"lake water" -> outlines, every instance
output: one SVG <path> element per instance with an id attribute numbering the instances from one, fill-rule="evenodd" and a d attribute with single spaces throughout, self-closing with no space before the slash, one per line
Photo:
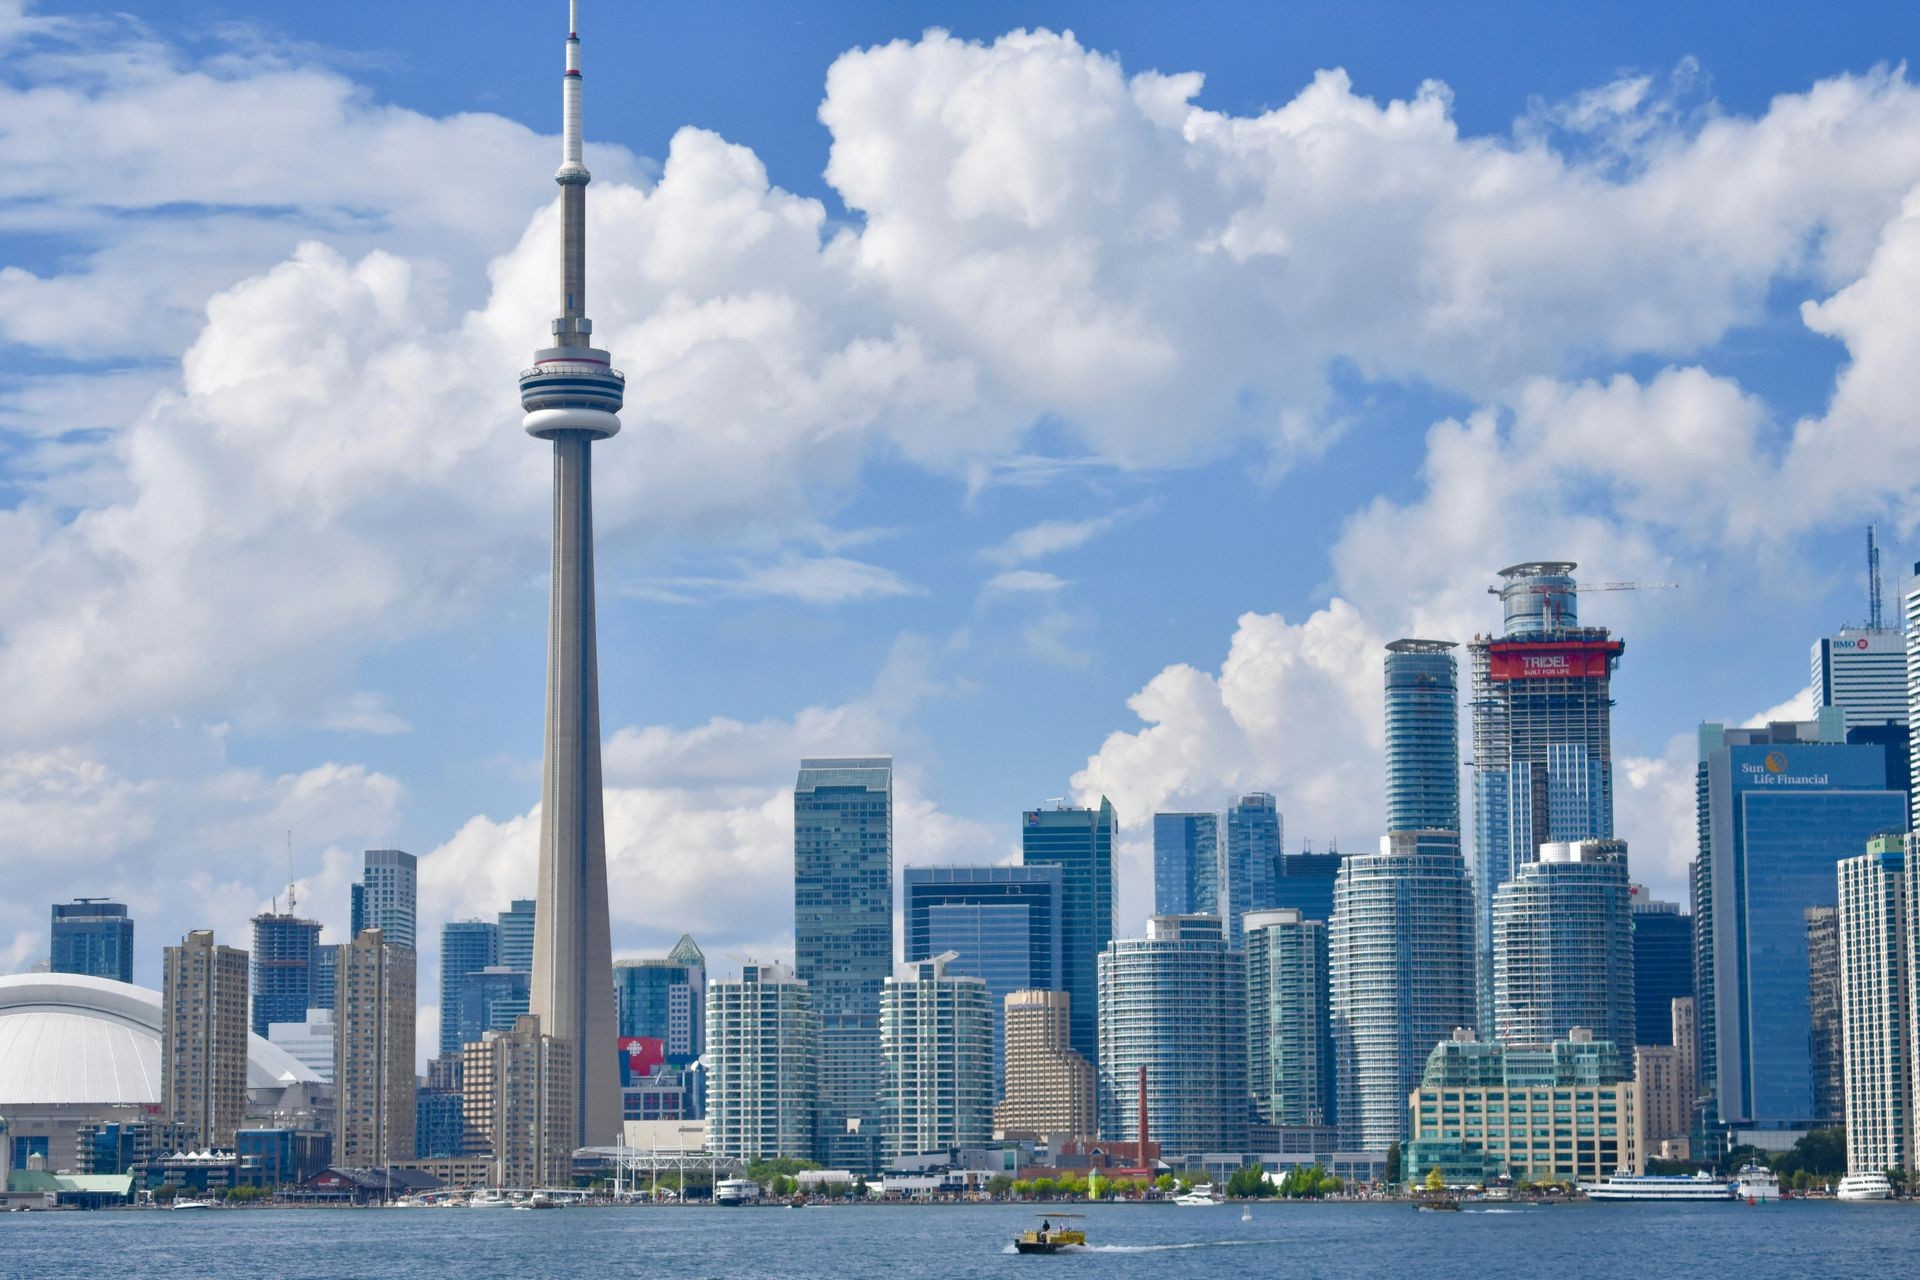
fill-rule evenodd
<path id="1" fill-rule="evenodd" d="M 1123 1277 L 1384 1277 L 1393 1280 L 1455 1280 L 1562 1275 L 1650 1280 L 1664 1276 L 1873 1277 L 1915 1274 L 1920 1205 L 1827 1203 L 1767 1205 L 1588 1205 L 1494 1208 L 1451 1214 L 1419 1213 L 1407 1205 L 1262 1204 L 1242 1223 L 1240 1207 L 1092 1206 L 1084 1208 L 1089 1250 L 1041 1258 L 1013 1255 L 1008 1242 L 1036 1216 L 1023 1206 L 882 1206 L 801 1210 L 686 1208 L 574 1209 L 540 1213 L 457 1210 L 278 1210 L 0 1214 L 0 1278 L 177 1277 L 355 1280 L 362 1277 L 552 1278 L 675 1277 L 755 1278 L 1032 1276 Z"/>

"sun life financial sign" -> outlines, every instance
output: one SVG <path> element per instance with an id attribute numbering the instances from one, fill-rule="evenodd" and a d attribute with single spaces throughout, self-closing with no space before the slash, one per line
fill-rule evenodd
<path id="1" fill-rule="evenodd" d="M 1754 786 L 1830 786 L 1830 774 L 1825 772 L 1795 774 L 1790 771 L 1790 765 L 1785 752 L 1774 750 L 1767 753 L 1760 763 L 1745 762 L 1741 763 L 1741 771 L 1747 783 Z"/>

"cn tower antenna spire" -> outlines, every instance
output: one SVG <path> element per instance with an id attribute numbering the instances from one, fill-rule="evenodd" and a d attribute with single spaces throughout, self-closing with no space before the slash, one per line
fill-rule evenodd
<path id="1" fill-rule="evenodd" d="M 555 178 L 562 191 L 561 309 L 552 323 L 553 345 L 539 350 L 519 378 L 526 432 L 552 444 L 553 490 L 551 584 L 544 752 L 534 946 L 529 1003 L 543 1033 L 571 1043 L 575 1071 L 557 1086 L 571 1095 L 575 1147 L 602 1140 L 620 1121 L 615 1039 L 598 694 L 591 476 L 593 442 L 617 434 L 625 384 L 607 352 L 592 345 L 593 326 L 586 313 L 585 197 L 590 175 L 583 161 L 582 84 L 577 0 L 571 0 L 563 86 L 563 156 Z"/>

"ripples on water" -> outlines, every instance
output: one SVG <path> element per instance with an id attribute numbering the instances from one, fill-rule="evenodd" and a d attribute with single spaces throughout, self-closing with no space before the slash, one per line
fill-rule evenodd
<path id="1" fill-rule="evenodd" d="M 1080 1206 L 1090 1246 L 1050 1257 L 1019 1257 L 1008 1242 L 1038 1216 L 1017 1206 L 709 1209 L 573 1209 L 552 1213 L 473 1213 L 461 1210 L 242 1210 L 189 1214 L 142 1212 L 0 1215 L 0 1277 L 45 1280 L 87 1276 L 318 1280 L 537 1277 L 547 1280 L 677 1277 L 755 1278 L 1016 1276 L 1062 1268 L 1081 1277 L 1402 1277 L 1457 1280 L 1566 1274 L 1621 1276 L 1884 1276 L 1910 1274 L 1920 1234 L 1920 1207 L 1810 1203 L 1763 1206 L 1637 1205 L 1492 1208 L 1456 1214 L 1422 1214 L 1405 1205 L 1259 1205 L 1247 1223 L 1232 1208 L 1190 1209 L 1173 1206 Z"/>

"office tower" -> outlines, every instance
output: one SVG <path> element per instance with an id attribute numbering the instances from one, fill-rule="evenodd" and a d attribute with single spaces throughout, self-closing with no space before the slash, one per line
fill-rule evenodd
<path id="1" fill-rule="evenodd" d="M 1097 809 L 1060 807 L 1023 813 L 1022 864 L 1026 866 L 1060 866 L 1062 873 L 1062 961 L 1059 986 L 1070 994 L 1071 1046 L 1098 1069 L 1099 1040 L 1096 965 L 1113 936 L 1115 903 L 1114 848 L 1117 820 L 1111 805 L 1103 796 Z"/>
<path id="2" fill-rule="evenodd" d="M 320 922 L 297 917 L 290 897 L 288 913 L 265 912 L 252 919 L 251 989 L 252 999 L 251 1030 L 254 1035 L 265 1037 L 271 1024 L 303 1022 L 309 1010 L 317 1007 L 313 1002 L 313 965 L 315 952 L 319 949 Z"/>
<path id="3" fill-rule="evenodd" d="M 1811 654 L 1811 689 L 1815 707 L 1840 707 L 1848 729 L 1872 725 L 1909 725 L 1905 640 L 1901 630 L 1844 627 L 1835 634 L 1815 640 Z"/>
<path id="4" fill-rule="evenodd" d="M 1683 1115 L 1691 1116 L 1699 1082 L 1697 1005 L 1694 996 L 1672 1000 L 1669 1023 L 1671 1042 L 1676 1052 L 1676 1079 L 1682 1094 L 1680 1106 Z"/>
<path id="5" fill-rule="evenodd" d="M 1297 908 L 1252 912 L 1245 918 L 1249 1080 L 1256 1118 L 1273 1126 L 1322 1126 L 1333 1120 L 1333 1048 L 1328 1016 L 1329 957 L 1326 922 L 1307 918 Z"/>
<path id="6" fill-rule="evenodd" d="M 1216 915 L 1150 917 L 1145 938 L 1112 940 L 1097 961 L 1100 1053 L 1095 1065 L 1098 1121 L 1102 1138 L 1120 1140 L 1141 1132 L 1138 1079 L 1145 1067 L 1149 1131 L 1167 1153 L 1182 1155 L 1245 1151 L 1248 1137 L 1247 1027 L 1242 953 L 1228 947 L 1222 918 Z"/>
<path id="7" fill-rule="evenodd" d="M 665 958 L 623 959 L 615 962 L 614 973 L 619 1038 L 642 1037 L 661 1041 L 664 1064 L 676 1067 L 689 1066 L 703 1051 L 702 1027 L 706 992 L 706 968 L 704 956 L 690 935 L 683 935 Z"/>
<path id="8" fill-rule="evenodd" d="M 1914 1107 L 1915 1077 L 1911 965 L 1905 837 L 1894 835 L 1868 841 L 1865 853 L 1839 860 L 1837 870 L 1838 930 L 1843 1036 L 1844 1102 L 1848 1171 L 1853 1174 L 1907 1169 L 1915 1154 Z"/>
<path id="9" fill-rule="evenodd" d="M 591 177 L 583 162 L 582 83 L 576 2 L 566 42 L 562 163 L 555 175 L 562 197 L 559 317 L 552 322 L 553 345 L 538 350 L 518 379 L 527 433 L 552 445 L 553 502 L 550 609 L 537 902 L 530 1007 L 542 1033 L 572 1043 L 575 1086 L 571 1104 L 551 1099 L 549 1106 L 575 1115 L 578 1143 L 606 1141 L 620 1123 L 603 807 L 595 602 L 591 445 L 617 434 L 624 382 L 607 352 L 594 347 L 586 305 L 586 189 Z"/>
<path id="10" fill-rule="evenodd" d="M 891 757 L 803 759 L 795 787 L 795 973 L 808 987 L 820 1036 L 819 1111 L 821 1160 L 829 1166 L 860 1174 L 877 1173 L 878 1135 L 873 1124 L 881 1085 L 879 1006 L 881 987 L 893 968 L 893 895 Z"/>
<path id="11" fill-rule="evenodd" d="M 572 1185 L 572 1159 L 579 1120 L 571 1112 L 578 1076 L 571 1042 L 541 1033 L 538 1017 L 523 1014 L 508 1032 L 489 1032 L 482 1044 L 463 1050 L 463 1060 L 470 1068 L 478 1057 L 485 1060 L 477 1073 L 478 1087 L 485 1090 L 482 1122 L 488 1126 L 488 1144 L 494 1157 L 499 1185 L 516 1188 L 567 1187 Z M 619 1135 L 618 1127 L 597 1141 L 609 1144 Z M 474 1085 L 463 1085 L 463 1098 Z"/>
<path id="12" fill-rule="evenodd" d="M 1712 997 L 1715 987 L 1713 965 L 1714 929 L 1710 887 L 1711 862 L 1704 852 L 1710 847 L 1705 760 L 1696 766 L 1697 856 L 1688 866 L 1691 913 L 1694 923 L 1693 976 L 1693 1003 L 1696 1096 L 1710 1095 L 1717 1075 L 1717 1056 L 1713 1038 L 1717 1027 Z"/>
<path id="13" fill-rule="evenodd" d="M 462 976 L 457 994 L 455 1031 L 458 1044 L 464 1045 L 481 1039 L 486 1031 L 506 1032 L 512 1030 L 521 1016 L 529 1012 L 531 993 L 530 973 L 494 965 Z"/>
<path id="14" fill-rule="evenodd" d="M 986 1145 L 991 1135 L 994 1086 L 992 1055 L 992 1013 L 986 981 L 978 977 L 950 974 L 947 966 L 954 953 L 948 952 L 905 964 L 883 984 L 880 1019 L 884 1068 L 883 1101 L 883 1154 L 889 1168 L 902 1157 Z"/>
<path id="15" fill-rule="evenodd" d="M 1274 889 L 1275 907 L 1298 909 L 1306 919 L 1328 922 L 1332 916 L 1334 888 L 1343 857 L 1332 844 L 1326 852 L 1316 853 L 1308 843 L 1300 853 L 1280 855 Z"/>
<path id="16" fill-rule="evenodd" d="M 1617 1047 L 1580 1028 L 1550 1046 L 1519 1047 L 1480 1040 L 1463 1027 L 1431 1051 L 1410 1102 L 1411 1132 L 1402 1160 L 1403 1175 L 1416 1186 L 1436 1166 L 1450 1182 L 1484 1182 L 1503 1176 L 1539 1181 L 1597 1179 L 1622 1171 L 1643 1173 L 1646 1154 L 1636 1140 L 1641 1129 L 1635 1084 Z M 1476 1131 L 1481 1119 L 1501 1120 Z"/>
<path id="17" fill-rule="evenodd" d="M 462 1043 L 461 999 L 466 976 L 498 964 L 499 928 L 495 923 L 478 920 L 448 921 L 442 928 L 441 947 L 439 1055 L 444 1056 L 457 1053 Z"/>
<path id="18" fill-rule="evenodd" d="M 1907 797 L 1886 787 L 1887 756 L 1879 746 L 1843 744 L 1840 710 L 1824 707 L 1815 721 L 1735 730 L 1711 723 L 1700 728 L 1705 876 L 1702 893 L 1710 914 L 1712 937 L 1712 1036 L 1702 1024 L 1702 1042 L 1713 1050 L 1711 1089 L 1719 1122 L 1729 1124 L 1807 1119 L 1812 1097 L 1805 908 L 1835 904 L 1837 862 L 1858 853 L 1873 836 L 1902 829 Z"/>
<path id="19" fill-rule="evenodd" d="M 211 1147 L 230 1147 L 246 1110 L 248 1082 L 248 952 L 215 943 L 212 930 L 188 932 L 180 945 L 163 948 L 162 1112 L 167 1122 L 188 1127 L 195 1142 Z"/>
<path id="20" fill-rule="evenodd" d="M 902 874 L 906 961 L 920 961 L 949 951 L 955 954 L 944 970 L 951 975 L 979 977 L 986 982 L 992 1031 L 993 1078 L 997 1084 L 1004 1070 L 1004 1033 L 1001 1004 L 1010 991 L 1058 986 L 1062 968 L 1061 904 L 1063 879 L 1059 866 L 1013 867 L 907 867 Z"/>
<path id="21" fill-rule="evenodd" d="M 1567 1037 L 1574 1026 L 1586 1027 L 1628 1056 L 1635 1045 L 1635 990 L 1626 842 L 1593 840 L 1540 845 L 1537 861 L 1523 864 L 1494 897 L 1495 1035 L 1508 1044 L 1545 1045 Z"/>
<path id="22" fill-rule="evenodd" d="M 449 1087 L 423 1086 L 416 1089 L 414 1150 L 419 1159 L 439 1159 L 460 1157 L 466 1152 L 464 1128 L 464 1099 L 461 1090 Z"/>
<path id="23" fill-rule="evenodd" d="M 1330 1019 L 1335 1051 L 1336 1111 L 1344 1150 L 1382 1150 L 1405 1137 L 1407 1095 L 1415 1085 L 1434 1046 L 1474 1021 L 1473 900 L 1456 832 L 1389 832 L 1375 854 L 1347 854 L 1336 885 L 1334 915 L 1329 929 Z"/>
<path id="24" fill-rule="evenodd" d="M 133 979 L 133 944 L 134 924 L 124 904 L 101 898 L 79 898 L 69 903 L 51 905 L 50 972 L 87 975 L 131 983 Z"/>
<path id="25" fill-rule="evenodd" d="M 382 931 L 371 927 L 340 949 L 336 978 L 334 1087 L 336 1103 L 335 1158 L 344 1167 L 369 1167 L 412 1158 L 415 1127 L 415 951 L 410 947 L 387 943 Z"/>
<path id="26" fill-rule="evenodd" d="M 1242 918 L 1247 911 L 1268 909 L 1275 904 L 1275 882 L 1282 849 L 1284 823 L 1271 793 L 1252 793 L 1240 797 L 1228 810 L 1223 885 L 1228 942 L 1233 949 L 1241 949 L 1244 939 Z"/>
<path id="27" fill-rule="evenodd" d="M 331 1084 L 334 1070 L 335 1040 L 332 1007 L 310 1009 L 297 1021 L 269 1023 L 266 1039 L 292 1056 L 315 1073 L 322 1082 Z"/>
<path id="28" fill-rule="evenodd" d="M 380 929 L 388 944 L 413 948 L 416 944 L 417 904 L 417 860 L 414 855 L 395 849 L 365 850 L 363 878 L 354 888 L 351 928 L 353 938 L 368 929 Z"/>
<path id="29" fill-rule="evenodd" d="M 333 1010 L 339 944 L 321 944 L 314 948 L 311 968 L 309 1002 L 310 1009 Z"/>
<path id="30" fill-rule="evenodd" d="M 740 979 L 710 982 L 707 1001 L 708 1147 L 724 1159 L 747 1162 L 784 1158 L 814 1159 L 817 1071 L 820 1055 L 820 1024 L 812 1008 L 809 986 L 784 964 L 744 963 Z"/>
<path id="31" fill-rule="evenodd" d="M 1385 664 L 1387 830 L 1460 830 L 1457 671 L 1453 642 L 1408 638 L 1388 643 Z"/>
<path id="32" fill-rule="evenodd" d="M 1810 1021 L 1809 1062 L 1812 1087 L 1810 1118 L 1820 1125 L 1842 1124 L 1844 1116 L 1843 1039 L 1838 908 L 1809 906 L 1804 912 L 1808 961 L 1808 1004 Z"/>
<path id="33" fill-rule="evenodd" d="M 1093 1066 L 1070 1046 L 1070 995 L 1064 991 L 1028 990 L 1010 993 L 1003 1001 L 1005 1036 L 1004 1094 L 994 1113 L 995 1134 L 1000 1137 L 1037 1137 L 1055 1135 L 1071 1138 L 1093 1138 L 1097 1128 Z"/>
<path id="34" fill-rule="evenodd" d="M 1644 1145 L 1656 1151 L 1661 1143 L 1684 1137 L 1690 1123 L 1690 1090 L 1683 1090 L 1679 1078 L 1679 1053 L 1672 1045 L 1638 1045 L 1634 1054 L 1634 1080 L 1638 1087 L 1640 1120 Z"/>
<path id="35" fill-rule="evenodd" d="M 1642 887 L 1634 886 L 1631 897 L 1633 933 L 1633 971 L 1636 1044 L 1671 1044 L 1670 1008 L 1672 1000 L 1693 995 L 1693 918 L 1681 913 L 1678 904 L 1652 899 Z"/>
<path id="36" fill-rule="evenodd" d="M 1153 823 L 1155 914 L 1191 914 L 1218 913 L 1221 864 L 1218 815 L 1211 813 L 1155 813 Z"/>
<path id="37" fill-rule="evenodd" d="M 1610 680 L 1625 647 L 1604 628 L 1578 626 L 1576 585 L 1571 562 L 1530 562 L 1500 570 L 1504 624 L 1500 637 L 1478 636 L 1469 647 L 1472 675 L 1477 996 L 1482 1031 L 1492 1028 L 1492 916 L 1494 893 L 1523 865 L 1534 860 L 1541 844 L 1613 837 L 1613 784 L 1610 727 Z"/>
<path id="38" fill-rule="evenodd" d="M 497 963 L 502 967 L 531 973 L 535 930 L 536 900 L 515 900 L 511 901 L 509 910 L 498 913 L 499 947 Z"/>

